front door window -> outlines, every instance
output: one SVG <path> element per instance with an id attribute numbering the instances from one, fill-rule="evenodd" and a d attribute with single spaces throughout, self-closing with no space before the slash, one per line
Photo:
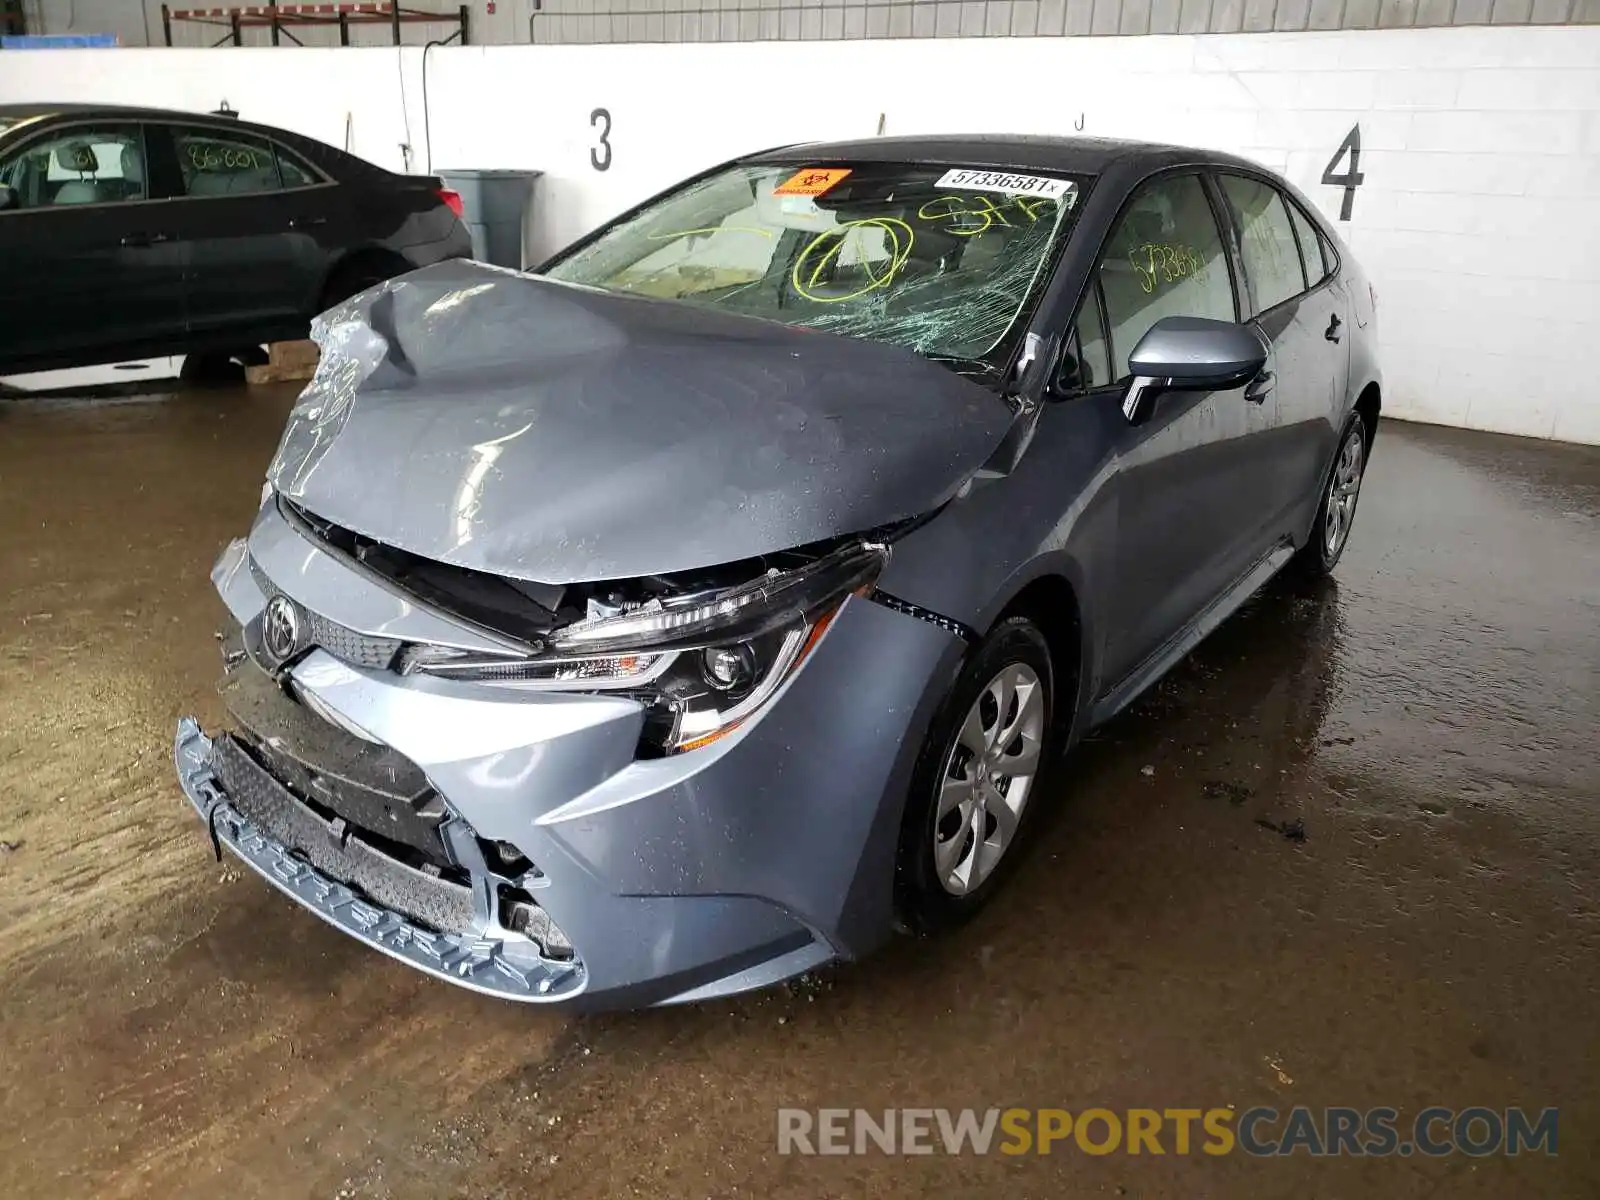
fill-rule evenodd
<path id="1" fill-rule="evenodd" d="M 56 207 L 141 201 L 149 198 L 144 145 L 141 128 L 136 125 L 75 127 L 31 141 L 0 164 L 0 183 L 11 187 L 14 197 L 13 211 Z"/>
<path id="2" fill-rule="evenodd" d="M 1237 319 L 1233 289 L 1222 241 L 1211 205 L 1199 176 L 1186 175 L 1164 179 L 1149 186 L 1136 197 L 1111 235 L 1097 273 L 1105 304 L 1114 375 L 1119 379 L 1129 376 L 1128 357 L 1145 333 L 1161 318 L 1178 315 L 1233 321 Z"/>

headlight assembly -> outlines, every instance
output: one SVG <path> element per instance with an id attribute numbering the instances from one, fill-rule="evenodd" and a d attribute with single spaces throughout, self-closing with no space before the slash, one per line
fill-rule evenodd
<path id="1" fill-rule="evenodd" d="M 432 646 L 415 646 L 403 651 L 398 667 L 402 671 L 559 690 L 624 692 L 648 704 L 646 741 L 662 753 L 678 753 L 704 746 L 736 728 L 762 707 L 815 646 L 847 595 L 868 591 L 887 561 L 888 549 L 881 545 L 854 544 L 791 571 L 774 571 L 741 586 L 663 600 L 570 624 L 547 634 L 537 652 L 526 656 L 485 655 Z"/>

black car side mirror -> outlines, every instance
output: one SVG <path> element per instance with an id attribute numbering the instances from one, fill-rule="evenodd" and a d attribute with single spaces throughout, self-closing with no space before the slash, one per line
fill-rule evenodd
<path id="1" fill-rule="evenodd" d="M 10 185 L 0 184 L 0 211 L 12 210 L 20 207 L 19 197 L 14 189 Z"/>
<path id="2" fill-rule="evenodd" d="M 1199 317 L 1172 316 L 1161 319 L 1144 334 L 1129 357 L 1129 369 L 1133 378 L 1123 409 L 1130 423 L 1138 424 L 1147 418 L 1155 397 L 1164 391 L 1219 391 L 1241 387 L 1260 373 L 1266 362 L 1269 348 L 1254 326 Z"/>

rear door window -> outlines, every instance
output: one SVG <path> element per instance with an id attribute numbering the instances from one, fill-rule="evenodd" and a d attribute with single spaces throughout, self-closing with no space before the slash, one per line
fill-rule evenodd
<path id="1" fill-rule="evenodd" d="M 232 196 L 275 192 L 283 189 L 276 153 L 270 142 L 252 135 L 208 128 L 174 127 L 173 136 L 185 195 L 193 197 Z"/>
<path id="2" fill-rule="evenodd" d="M 1147 330 L 1163 317 L 1178 315 L 1233 321 L 1238 319 L 1232 281 L 1215 215 L 1199 175 L 1182 175 L 1151 183 L 1137 195 L 1110 235 L 1096 275 L 1103 295 L 1115 379 L 1129 376 L 1128 357 Z"/>
<path id="3" fill-rule="evenodd" d="M 1286 203 L 1278 189 L 1258 180 L 1236 175 L 1222 175 L 1221 182 L 1239 229 L 1243 265 L 1255 297 L 1255 316 L 1307 290 L 1307 277 Z"/>

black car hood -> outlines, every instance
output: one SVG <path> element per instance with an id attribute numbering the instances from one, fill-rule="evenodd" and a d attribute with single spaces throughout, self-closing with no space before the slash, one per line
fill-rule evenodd
<path id="1" fill-rule="evenodd" d="M 339 305 L 315 322 L 322 362 L 291 415 L 268 477 L 280 493 L 313 514 L 411 553 L 471 569 L 554 584 L 643 576 L 732 562 L 918 516 L 948 500 L 1000 442 L 1013 417 L 998 395 L 906 350 L 699 308 L 568 285 L 468 262 L 448 262 L 407 275 Z"/>

